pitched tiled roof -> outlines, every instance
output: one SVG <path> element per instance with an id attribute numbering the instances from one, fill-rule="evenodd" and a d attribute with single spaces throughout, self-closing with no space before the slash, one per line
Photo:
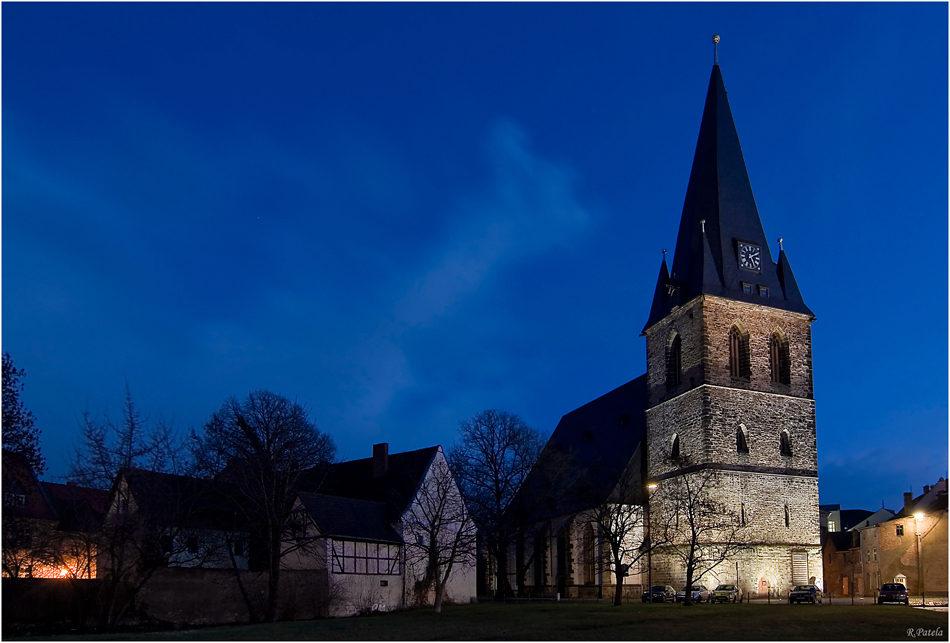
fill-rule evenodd
<path id="1" fill-rule="evenodd" d="M 4 504 L 3 511 L 4 517 L 11 517 L 40 520 L 57 521 L 58 517 L 50 502 L 45 490 L 36 478 L 27 461 L 22 454 L 2 449 L 2 478 L 3 492 L 24 496 L 24 504 Z"/>
<path id="2" fill-rule="evenodd" d="M 153 472 L 132 468 L 123 468 L 116 480 L 125 479 L 139 510 L 157 523 L 185 527 L 219 529 L 237 529 L 246 528 L 246 521 L 240 507 L 234 499 L 235 495 L 222 485 L 214 481 L 170 474 Z M 114 484 L 112 495 L 116 488 Z"/>
<path id="3" fill-rule="evenodd" d="M 414 497 L 432 460 L 441 447 L 436 446 L 413 451 L 389 455 L 387 472 L 378 478 L 373 476 L 373 459 L 369 458 L 334 464 L 327 467 L 318 467 L 309 471 L 299 487 L 304 491 L 342 497 L 387 503 L 390 520 L 397 520 L 407 508 Z"/>
<path id="4" fill-rule="evenodd" d="M 778 263 L 773 260 L 757 208 L 720 69 L 718 64 L 713 67 L 679 229 L 672 271 L 667 277 L 664 259 L 646 329 L 664 317 L 676 306 L 684 304 L 700 294 L 705 294 L 765 305 L 809 315 L 813 314 L 804 302 L 785 252 L 780 252 Z M 760 271 L 740 269 L 737 254 L 739 241 L 759 246 Z M 755 284 L 750 295 L 743 291 L 742 282 Z M 759 285 L 768 287 L 768 297 L 762 297 L 757 290 Z"/>
<path id="5" fill-rule="evenodd" d="M 915 513 L 919 512 L 928 513 L 936 513 L 942 511 L 947 511 L 948 507 L 947 492 L 947 479 L 941 478 L 936 484 L 928 488 L 925 492 L 908 503 L 904 507 L 895 517 L 902 518 L 911 516 Z"/>
<path id="6" fill-rule="evenodd" d="M 92 533 L 100 528 L 106 511 L 109 491 L 105 490 L 83 487 L 73 484 L 57 484 L 43 481 L 42 485 L 52 506 L 60 518 L 59 529 L 64 531 Z"/>
<path id="7" fill-rule="evenodd" d="M 643 375 L 562 417 L 539 459 L 515 500 L 515 506 L 522 506 L 530 512 L 532 521 L 542 520 L 595 507 L 606 501 L 618 484 L 636 452 L 646 432 L 647 380 Z"/>
<path id="8" fill-rule="evenodd" d="M 387 508 L 386 503 L 302 492 L 298 495 L 324 536 L 380 542 L 401 543 L 400 536 L 387 521 Z"/>

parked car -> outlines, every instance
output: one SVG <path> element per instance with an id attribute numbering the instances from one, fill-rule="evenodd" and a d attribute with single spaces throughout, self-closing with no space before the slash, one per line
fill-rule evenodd
<path id="1" fill-rule="evenodd" d="M 878 604 L 883 604 L 886 602 L 892 602 L 901 603 L 907 605 L 909 604 L 908 594 L 905 586 L 901 583 L 884 583 L 879 591 Z"/>
<path id="2" fill-rule="evenodd" d="M 674 601 L 676 593 L 672 586 L 661 586 L 657 585 L 652 587 L 648 591 L 643 593 L 642 600 L 643 603 L 651 602 L 651 594 L 652 596 L 652 602 L 657 603 L 670 602 Z"/>
<path id="3" fill-rule="evenodd" d="M 729 602 L 736 603 L 741 602 L 742 598 L 741 589 L 735 585 L 731 584 L 721 584 L 713 591 L 712 602 Z"/>
<path id="4" fill-rule="evenodd" d="M 822 603 L 822 592 L 814 585 L 797 585 L 789 594 L 789 604 L 800 603 L 810 603 L 817 604 Z"/>
<path id="5" fill-rule="evenodd" d="M 711 596 L 709 590 L 702 585 L 694 585 L 688 588 L 684 588 L 675 594 L 675 602 L 685 602 L 686 594 L 688 589 L 692 592 L 692 602 L 711 602 Z"/>

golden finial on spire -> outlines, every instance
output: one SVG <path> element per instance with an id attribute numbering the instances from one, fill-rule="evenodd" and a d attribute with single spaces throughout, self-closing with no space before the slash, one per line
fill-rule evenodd
<path id="1" fill-rule="evenodd" d="M 720 37 L 718 33 L 713 36 L 714 50 L 714 61 L 717 66 L 718 64 L 718 44 L 720 41 Z"/>

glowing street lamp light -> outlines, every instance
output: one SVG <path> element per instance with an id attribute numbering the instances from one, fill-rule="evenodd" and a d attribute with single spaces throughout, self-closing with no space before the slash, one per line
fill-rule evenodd
<path id="1" fill-rule="evenodd" d="M 916 547 L 918 592 L 921 598 L 921 604 L 924 605 L 924 600 L 922 588 L 923 586 L 921 559 L 921 533 L 919 527 L 919 522 L 924 518 L 924 513 L 918 512 L 913 515 L 915 522 Z"/>

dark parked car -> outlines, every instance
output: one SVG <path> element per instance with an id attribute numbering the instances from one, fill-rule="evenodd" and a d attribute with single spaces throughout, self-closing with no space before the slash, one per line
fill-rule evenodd
<path id="1" fill-rule="evenodd" d="M 789 604 L 800 603 L 811 603 L 815 604 L 822 603 L 822 592 L 814 585 L 800 585 L 793 588 L 789 595 Z"/>
<path id="2" fill-rule="evenodd" d="M 741 591 L 736 585 L 730 584 L 720 584 L 714 591 L 712 597 L 712 602 L 730 602 L 734 603 L 741 602 L 742 598 Z"/>
<path id="3" fill-rule="evenodd" d="M 908 594 L 905 586 L 901 583 L 884 583 L 879 591 L 878 604 L 883 604 L 886 602 L 893 602 L 905 604 L 909 604 Z"/>
<path id="4" fill-rule="evenodd" d="M 642 600 L 643 603 L 651 602 L 651 594 L 653 603 L 673 602 L 675 598 L 675 591 L 672 586 L 654 586 L 648 591 L 643 593 Z"/>
<path id="5" fill-rule="evenodd" d="M 692 601 L 697 603 L 700 602 L 711 602 L 711 595 L 707 588 L 702 585 L 694 585 L 690 588 L 685 588 L 676 593 L 675 600 L 677 602 L 685 602 L 686 593 L 688 589 L 692 592 Z"/>

